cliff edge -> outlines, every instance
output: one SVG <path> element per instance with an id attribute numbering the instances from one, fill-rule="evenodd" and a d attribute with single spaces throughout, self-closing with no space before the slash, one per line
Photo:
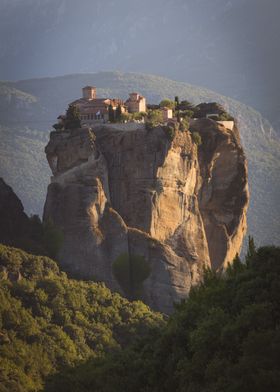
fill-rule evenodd
<path id="1" fill-rule="evenodd" d="M 159 127 L 149 130 L 142 128 L 132 130 L 118 129 L 109 125 L 96 127 L 93 131 L 89 128 L 52 132 L 46 150 L 47 158 L 53 174 L 48 190 L 44 211 L 44 220 L 51 219 L 64 233 L 64 242 L 58 256 L 61 265 L 75 276 L 103 281 L 112 289 L 120 291 L 130 298 L 140 298 L 154 309 L 170 313 L 174 302 L 186 297 L 192 285 L 200 281 L 204 267 L 223 268 L 239 252 L 246 229 L 246 214 L 248 203 L 247 164 L 236 127 L 230 130 L 210 119 L 199 119 L 191 122 L 191 131 L 175 131 L 171 138 L 165 127 Z M 193 140 L 193 131 L 200 135 L 202 142 L 198 147 Z"/>

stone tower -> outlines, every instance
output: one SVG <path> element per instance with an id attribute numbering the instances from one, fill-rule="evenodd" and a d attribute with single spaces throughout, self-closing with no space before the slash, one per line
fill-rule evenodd
<path id="1" fill-rule="evenodd" d="M 83 93 L 83 98 L 86 99 L 91 100 L 96 98 L 96 88 L 92 86 L 87 86 L 82 89 Z"/>

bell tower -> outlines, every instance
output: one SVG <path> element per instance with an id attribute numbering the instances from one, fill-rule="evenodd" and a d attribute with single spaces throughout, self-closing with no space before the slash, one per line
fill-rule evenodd
<path id="1" fill-rule="evenodd" d="M 96 87 L 91 86 L 87 86 L 82 89 L 83 94 L 83 98 L 88 100 L 92 100 L 96 98 Z"/>

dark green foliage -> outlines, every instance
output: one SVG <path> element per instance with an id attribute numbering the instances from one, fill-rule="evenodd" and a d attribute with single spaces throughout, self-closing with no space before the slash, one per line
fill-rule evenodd
<path id="1" fill-rule="evenodd" d="M 121 117 L 122 113 L 121 107 L 122 106 L 118 105 L 115 112 L 115 119 L 118 123 L 119 122 L 121 121 Z"/>
<path id="2" fill-rule="evenodd" d="M 200 134 L 197 132 L 192 132 L 192 139 L 195 144 L 199 146 L 200 144 L 201 146 L 202 140 Z"/>
<path id="3" fill-rule="evenodd" d="M 224 112 L 223 113 L 219 115 L 218 120 L 223 121 L 234 121 L 234 117 L 229 114 L 230 113 Z"/>
<path id="4" fill-rule="evenodd" d="M 171 141 L 174 139 L 176 132 L 174 127 L 169 125 L 165 126 L 163 126 L 163 128 L 168 140 Z"/>
<path id="5" fill-rule="evenodd" d="M 63 241 L 63 234 L 55 225 L 52 221 L 49 220 L 43 223 L 43 230 L 42 234 L 43 234 L 42 240 L 48 256 L 52 258 L 56 258 L 58 252 L 62 245 Z"/>
<path id="6" fill-rule="evenodd" d="M 125 294 L 129 297 L 131 294 L 131 286 L 132 284 L 131 279 L 130 262 L 128 254 L 122 254 L 115 260 L 112 266 L 114 275 L 122 288 Z"/>
<path id="7" fill-rule="evenodd" d="M 10 232 L 6 237 L 1 239 L 2 243 L 6 244 L 11 246 L 18 247 L 26 251 L 39 255 L 43 255 L 51 257 L 55 259 L 63 242 L 63 235 L 61 230 L 51 221 L 42 222 L 38 215 L 32 215 L 30 218 L 26 216 L 26 220 L 24 226 L 20 228 L 20 230 L 15 233 Z M 6 232 L 8 233 L 8 229 Z"/>
<path id="8" fill-rule="evenodd" d="M 142 120 L 147 116 L 147 113 L 145 112 L 134 112 L 136 113 L 132 113 L 130 114 L 132 119 L 135 120 L 139 120 L 137 121 Z"/>
<path id="9" fill-rule="evenodd" d="M 256 252 L 256 248 L 253 237 L 249 236 L 248 239 L 248 247 L 245 259 L 247 264 L 251 262 L 249 261 L 255 256 Z"/>
<path id="10" fill-rule="evenodd" d="M 180 111 L 179 114 L 182 117 L 193 118 L 194 116 L 194 111 L 192 110 L 182 110 L 184 111 Z"/>
<path id="11" fill-rule="evenodd" d="M 142 302 L 129 302 L 118 294 L 114 294 L 101 283 L 94 283 L 71 280 L 67 278 L 66 274 L 61 272 L 55 262 L 46 257 L 30 255 L 20 250 L 0 245 L 0 392 L 28 392 L 41 390 L 45 378 L 49 375 L 66 366 L 72 366 L 90 357 L 97 358 L 102 357 L 104 353 L 113 351 L 135 341 L 136 337 L 146 336 L 150 332 L 159 326 L 162 322 L 161 316 L 152 312 Z M 68 389 L 57 389 L 61 392 Z"/>
<path id="12" fill-rule="evenodd" d="M 181 132 L 188 130 L 189 128 L 190 123 L 188 119 L 186 118 L 184 118 L 180 121 L 179 126 L 180 131 L 183 131 Z"/>
<path id="13" fill-rule="evenodd" d="M 110 103 L 108 110 L 108 118 L 111 123 L 115 122 L 115 112 L 112 105 Z"/>
<path id="14" fill-rule="evenodd" d="M 169 99 L 164 99 L 159 103 L 161 104 L 159 104 L 161 108 L 168 107 L 166 108 L 174 109 L 176 104 L 177 103 Z"/>
<path id="15" fill-rule="evenodd" d="M 93 359 L 77 368 L 67 370 L 49 381 L 46 392 L 54 392 L 58 390 L 72 392 L 123 392 L 248 392 L 278 392 L 280 388 L 280 248 L 272 247 L 263 247 L 253 253 L 249 264 L 242 263 L 237 256 L 233 263 L 223 275 L 206 270 L 203 283 L 192 289 L 187 300 L 176 306 L 176 311 L 162 330 L 160 335 L 151 334 L 149 338 L 143 339 L 135 343 L 134 347 L 114 353 L 100 360 Z"/>
<path id="16" fill-rule="evenodd" d="M 142 290 L 142 284 L 148 277 L 150 273 L 150 267 L 144 257 L 138 255 L 134 255 L 122 254 L 117 258 L 113 264 L 113 271 L 115 276 L 128 298 L 133 299 L 141 298 Z"/>
<path id="17" fill-rule="evenodd" d="M 43 255 L 51 257 L 55 259 L 61 246 L 63 242 L 63 233 L 53 222 L 49 220 L 43 223 L 38 215 L 32 215 L 29 219 L 29 225 L 26 229 L 26 232 L 20 237 L 16 241 L 12 241 L 9 245 L 15 246 L 19 246 L 23 250 L 37 254 Z"/>
<path id="18" fill-rule="evenodd" d="M 61 123 L 55 123 L 52 127 L 56 130 L 58 131 L 63 129 L 63 124 Z"/>
<path id="19" fill-rule="evenodd" d="M 161 110 L 149 110 L 147 114 L 146 123 L 145 122 L 147 131 L 148 130 L 151 130 L 156 127 L 162 124 L 163 122 L 163 114 Z"/>
<path id="20" fill-rule="evenodd" d="M 65 128 L 68 129 L 72 129 L 81 128 L 81 124 L 79 110 L 77 106 L 73 105 L 69 105 L 69 106 L 66 113 Z"/>
<path id="21" fill-rule="evenodd" d="M 192 111 L 194 109 L 194 105 L 190 102 L 187 100 L 183 100 L 183 102 L 182 100 L 178 106 L 178 109 L 181 111 L 188 111 L 188 110 Z"/>

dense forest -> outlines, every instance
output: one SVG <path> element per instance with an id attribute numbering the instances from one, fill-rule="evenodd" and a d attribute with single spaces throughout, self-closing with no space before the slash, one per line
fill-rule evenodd
<path id="1" fill-rule="evenodd" d="M 84 282 L 69 279 L 64 272 L 60 271 L 56 263 L 47 257 L 31 255 L 21 250 L 1 245 L 0 250 L 0 358 L 0 392 L 29 392 L 33 391 L 102 392 L 156 392 L 161 391 L 198 392 L 250 392 L 279 391 L 280 380 L 280 247 L 263 247 L 256 250 L 251 239 L 246 257 L 242 263 L 238 256 L 223 274 L 205 270 L 203 283 L 192 289 L 188 299 L 176 306 L 174 314 L 167 320 L 164 316 L 150 311 L 142 302 L 130 302 L 116 293 L 111 293 L 102 283 Z"/>
<path id="2" fill-rule="evenodd" d="M 161 326 L 163 322 L 162 316 L 149 310 L 147 306 L 140 302 L 130 302 L 114 292 L 114 294 L 101 283 L 85 282 L 68 279 L 65 273 L 60 271 L 56 263 L 47 257 L 43 256 L 35 256 L 15 248 L 0 245 L 0 392 L 25 392 L 41 390 L 46 377 L 66 366 L 74 366 L 78 363 L 89 358 L 98 358 L 109 352 L 119 350 L 123 347 L 129 345 L 137 339 L 151 334 Z"/>
<path id="3" fill-rule="evenodd" d="M 275 247 L 263 247 L 256 251 L 251 241 L 245 264 L 237 258 L 224 275 L 205 270 L 204 282 L 199 286 L 193 288 L 188 299 L 176 307 L 175 313 L 162 328 L 160 334 L 150 336 L 137 341 L 129 348 L 112 353 L 100 359 L 93 358 L 74 369 L 65 369 L 47 382 L 46 392 L 58 391 L 79 392 L 93 391 L 106 392 L 112 391 L 117 392 L 160 392 L 168 391 L 193 392 L 252 392 L 279 391 L 280 383 L 280 249 Z"/>

